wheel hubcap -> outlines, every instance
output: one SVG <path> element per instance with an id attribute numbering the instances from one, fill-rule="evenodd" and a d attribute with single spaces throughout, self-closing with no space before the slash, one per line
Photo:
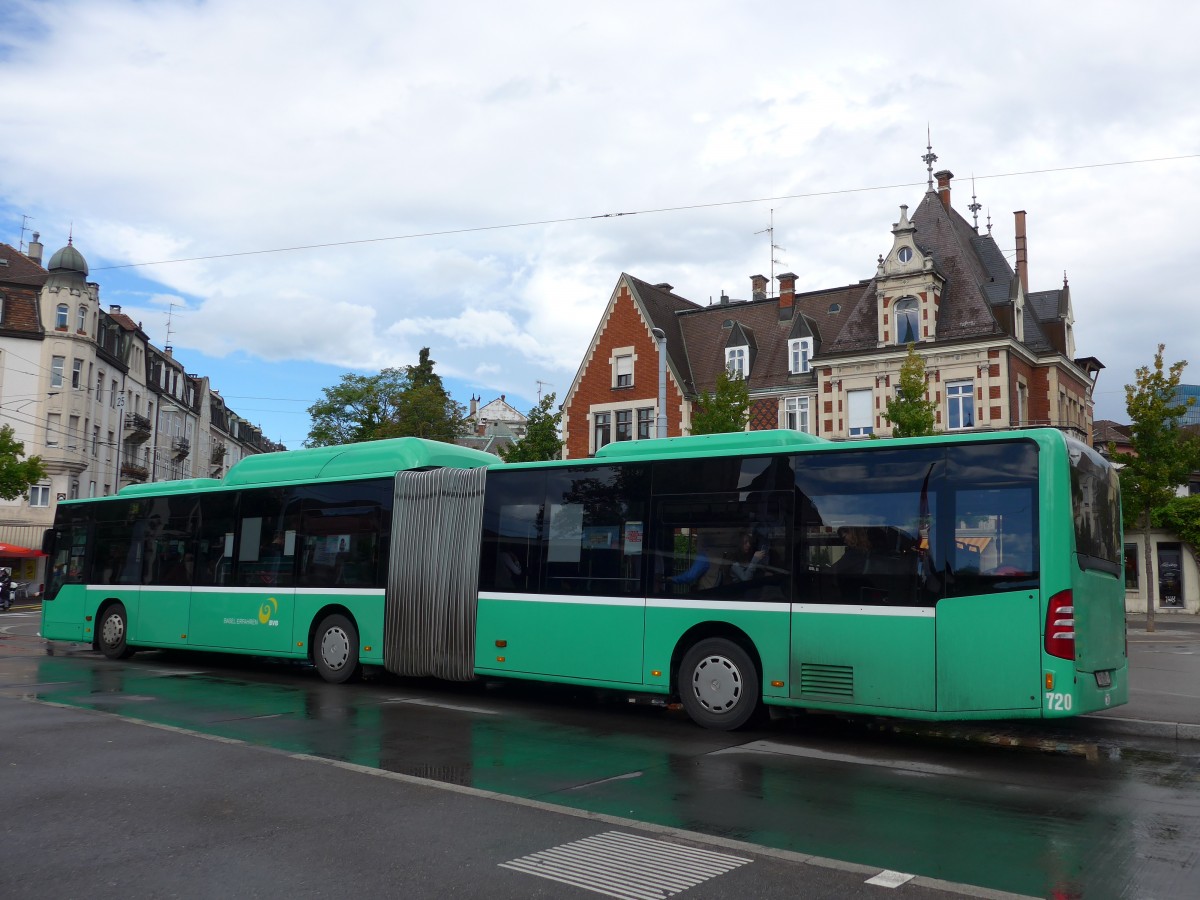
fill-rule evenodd
<path id="1" fill-rule="evenodd" d="M 321 657 L 326 666 L 332 670 L 338 670 L 348 663 L 350 652 L 350 642 L 347 634 L 343 629 L 334 627 L 324 633 L 321 643 Z"/>
<path id="2" fill-rule="evenodd" d="M 113 614 L 106 617 L 103 624 L 102 633 L 102 638 L 105 643 L 110 646 L 116 646 L 121 641 L 124 631 L 124 623 L 121 616 Z"/>
<path id="3" fill-rule="evenodd" d="M 692 684 L 695 697 L 704 708 L 714 713 L 727 713 L 738 705 L 742 691 L 742 676 L 737 666 L 727 658 L 719 656 L 711 656 L 699 661 L 693 674 Z"/>

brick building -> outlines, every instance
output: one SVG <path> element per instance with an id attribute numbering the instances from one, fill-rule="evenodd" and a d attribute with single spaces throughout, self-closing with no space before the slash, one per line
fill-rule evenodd
<path id="1" fill-rule="evenodd" d="M 689 432 L 694 403 L 713 388 L 722 367 L 746 379 L 751 399 L 750 429 L 791 428 L 833 439 L 854 439 L 891 433 L 883 414 L 911 342 L 926 362 L 929 397 L 936 405 L 939 431 L 991 430 L 1040 425 L 1056 426 L 1090 442 L 1095 381 L 1102 364 L 1093 357 L 1076 357 L 1069 285 L 1030 292 L 1025 211 L 1015 212 L 1016 266 L 1011 266 L 991 233 L 966 220 L 951 206 L 951 171 L 930 172 L 929 189 L 911 218 L 905 205 L 890 230 L 890 248 L 877 258 L 873 276 L 851 284 L 798 292 L 796 273 L 778 274 L 778 296 L 768 296 L 769 278 L 751 275 L 750 298 L 699 305 L 676 294 L 671 284 L 652 284 L 622 273 L 563 403 L 564 456 L 584 458 L 609 441 L 653 438 L 658 403 L 658 345 L 654 331 L 661 331 L 667 355 L 667 435 Z"/>

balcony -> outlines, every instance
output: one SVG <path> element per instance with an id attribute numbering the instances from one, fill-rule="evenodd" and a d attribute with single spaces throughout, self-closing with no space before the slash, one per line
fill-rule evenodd
<path id="1" fill-rule="evenodd" d="M 138 482 L 145 482 L 149 473 L 147 467 L 134 463 L 126 462 L 121 464 L 121 476 L 131 481 Z"/>
<path id="2" fill-rule="evenodd" d="M 125 441 L 131 444 L 139 444 L 147 440 L 150 436 L 152 428 L 152 423 L 147 417 L 134 413 L 125 417 Z"/>
<path id="3" fill-rule="evenodd" d="M 186 458 L 190 452 L 190 442 L 188 438 L 177 437 L 172 440 L 171 449 L 175 459 L 180 459 Z"/>

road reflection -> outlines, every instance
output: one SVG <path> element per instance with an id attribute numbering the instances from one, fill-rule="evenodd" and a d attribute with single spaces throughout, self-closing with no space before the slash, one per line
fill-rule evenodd
<path id="1" fill-rule="evenodd" d="M 713 735 L 655 710 L 636 712 L 550 691 L 550 704 L 535 686 L 511 686 L 481 691 L 397 680 L 345 688 L 270 670 L 195 670 L 148 653 L 125 665 L 87 655 L 33 659 L 21 693 L 34 699 L 101 711 L 259 745 L 806 853 L 1036 896 L 1071 897 L 1188 897 L 1196 886 L 1200 840 L 1200 766 L 1194 753 L 1137 751 L 1113 747 L 1094 760 L 982 747 L 922 744 L 882 735 L 866 737 L 783 726 L 752 735 Z"/>

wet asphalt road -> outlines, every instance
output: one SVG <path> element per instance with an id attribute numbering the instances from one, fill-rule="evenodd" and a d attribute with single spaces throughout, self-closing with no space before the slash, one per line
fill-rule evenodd
<path id="1" fill-rule="evenodd" d="M 610 843 L 598 850 L 571 845 L 612 831 L 660 841 L 684 862 L 655 863 L 648 871 L 680 870 L 685 885 L 689 849 L 723 856 L 697 862 L 705 876 L 684 897 L 873 896 L 890 889 L 863 883 L 882 869 L 919 876 L 886 896 L 925 897 L 982 888 L 1034 896 L 1190 898 L 1200 893 L 1200 742 L 1115 738 L 1083 743 L 1067 734 L 1047 742 L 1053 753 L 893 734 L 866 720 L 788 716 L 758 731 L 727 735 L 700 731 L 677 713 L 583 690 L 518 684 L 458 685 L 386 678 L 348 687 L 325 686 L 310 669 L 233 657 L 145 653 L 115 664 L 77 645 L 47 644 L 36 637 L 37 617 L 15 613 L 0 617 L 0 783 L 4 838 L 0 896 L 384 896 L 595 897 L 601 894 L 529 874 L 552 871 L 549 859 L 512 862 L 561 845 L 615 865 L 641 891 L 655 888 Z"/>

